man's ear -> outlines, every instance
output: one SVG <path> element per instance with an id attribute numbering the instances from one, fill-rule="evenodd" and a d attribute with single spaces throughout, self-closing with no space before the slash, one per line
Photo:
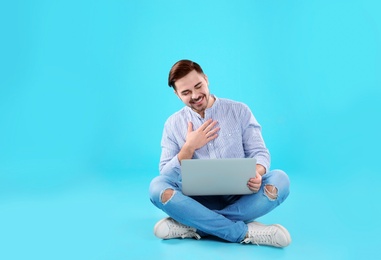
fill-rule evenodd
<path id="1" fill-rule="evenodd" d="M 174 92 L 177 97 L 181 100 L 181 99 L 177 91 L 176 90 L 175 88 L 174 91 Z"/>
<path id="2" fill-rule="evenodd" d="M 208 78 L 206 74 L 204 74 L 204 78 L 207 84 L 208 87 L 209 85 L 209 83 Z"/>

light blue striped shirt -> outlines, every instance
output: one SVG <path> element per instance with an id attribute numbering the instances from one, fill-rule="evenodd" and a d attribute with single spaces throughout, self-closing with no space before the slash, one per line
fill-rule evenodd
<path id="1" fill-rule="evenodd" d="M 180 163 L 177 156 L 186 141 L 187 130 L 189 121 L 193 123 L 193 130 L 198 129 L 207 119 L 212 119 L 218 122 L 216 127 L 220 127 L 217 138 L 207 143 L 206 145 L 195 151 L 193 158 L 198 159 L 229 158 L 256 158 L 257 162 L 265 167 L 267 172 L 270 166 L 270 155 L 268 150 L 265 145 L 261 132 L 261 127 L 255 118 L 248 106 L 242 103 L 213 96 L 216 99 L 212 107 L 205 110 L 205 118 L 203 118 L 197 113 L 190 108 L 186 106 L 168 118 L 165 123 L 161 143 L 162 150 L 159 167 L 160 174 L 171 175 L 176 175 L 180 174 Z"/>

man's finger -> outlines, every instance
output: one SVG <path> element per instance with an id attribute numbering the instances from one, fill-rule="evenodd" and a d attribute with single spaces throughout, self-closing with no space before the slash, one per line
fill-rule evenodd
<path id="1" fill-rule="evenodd" d="M 218 137 L 218 134 L 217 133 L 207 136 L 207 140 L 210 141 Z"/>
<path id="2" fill-rule="evenodd" d="M 203 131 L 207 129 L 206 128 L 214 121 L 211 119 L 209 119 L 203 123 L 200 127 L 199 129 Z"/>
<path id="3" fill-rule="evenodd" d="M 217 121 L 212 121 L 205 127 L 204 131 L 209 132 L 217 123 Z"/>
<path id="4" fill-rule="evenodd" d="M 192 122 L 188 122 L 188 133 L 192 132 L 193 130 L 193 126 Z"/>

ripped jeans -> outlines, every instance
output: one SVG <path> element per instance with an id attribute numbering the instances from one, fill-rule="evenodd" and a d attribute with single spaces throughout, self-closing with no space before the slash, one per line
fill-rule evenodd
<path id="1" fill-rule="evenodd" d="M 262 186 L 258 192 L 250 195 L 192 196 L 187 196 L 182 193 L 182 187 L 181 180 L 173 179 L 165 175 L 160 175 L 154 178 L 151 182 L 149 190 L 151 202 L 160 209 L 177 221 L 183 224 L 197 229 L 197 233 L 201 236 L 212 235 L 231 242 L 241 242 L 245 237 L 248 230 L 246 223 L 254 220 L 268 213 L 282 203 L 288 197 L 290 183 L 287 174 L 280 170 L 274 170 L 268 172 L 262 176 Z M 161 198 L 164 191 L 170 189 L 174 190 L 173 195 L 167 202 L 162 203 Z M 268 185 L 275 187 L 275 198 L 273 192 L 269 193 L 264 191 Z"/>

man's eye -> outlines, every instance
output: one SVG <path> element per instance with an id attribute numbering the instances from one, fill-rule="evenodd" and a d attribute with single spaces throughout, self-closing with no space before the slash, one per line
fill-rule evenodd
<path id="1" fill-rule="evenodd" d="M 184 96 L 189 94 L 189 92 L 183 92 L 183 94 Z"/>

